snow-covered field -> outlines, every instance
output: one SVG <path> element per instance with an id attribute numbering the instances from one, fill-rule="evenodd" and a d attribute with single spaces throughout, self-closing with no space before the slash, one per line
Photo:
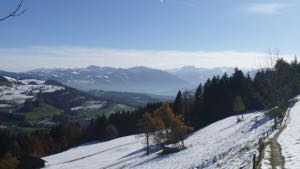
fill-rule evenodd
<path id="1" fill-rule="evenodd" d="M 50 85 L 46 85 L 45 86 L 44 81 L 33 79 L 29 79 L 19 80 L 12 78 L 8 77 L 4 77 L 10 81 L 12 85 L 10 86 L 0 86 L 0 101 L 3 101 L 16 104 L 23 104 L 25 100 L 29 98 L 33 98 L 37 93 L 41 92 L 45 93 L 50 92 L 48 93 L 54 92 L 57 90 L 62 90 L 65 88 L 63 87 Z"/>
<path id="2" fill-rule="evenodd" d="M 300 169 L 300 102 L 298 102 L 294 105 L 295 106 L 291 108 L 289 117 L 287 122 L 287 126 L 281 134 L 278 140 L 281 145 L 282 149 L 283 156 L 285 157 L 285 168 L 290 169 Z"/>
<path id="3" fill-rule="evenodd" d="M 168 169 L 203 168 L 216 169 L 214 168 L 231 169 L 240 169 L 238 168 L 248 169 L 252 168 L 252 155 L 256 153 L 258 139 L 267 131 L 271 128 L 272 121 L 265 117 L 262 112 L 257 112 L 244 115 L 243 122 L 237 123 L 237 117 L 233 116 L 212 124 L 192 134 L 185 142 L 187 149 L 177 153 L 161 156 L 158 151 L 146 157 L 143 148 L 143 138 L 135 135 L 120 138 L 106 142 L 83 145 L 64 152 L 43 158 L 47 163 L 45 169 L 80 169 L 119 168 L 144 168 L 155 169 L 159 168 Z"/>

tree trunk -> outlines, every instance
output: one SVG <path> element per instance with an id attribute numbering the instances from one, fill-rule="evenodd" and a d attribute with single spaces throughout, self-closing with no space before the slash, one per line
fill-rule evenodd
<path id="1" fill-rule="evenodd" d="M 150 153 L 149 146 L 149 134 L 146 134 L 146 147 L 147 155 L 151 154 Z"/>

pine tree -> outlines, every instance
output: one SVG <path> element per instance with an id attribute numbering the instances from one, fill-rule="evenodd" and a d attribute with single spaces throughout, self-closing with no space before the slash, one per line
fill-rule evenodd
<path id="1" fill-rule="evenodd" d="M 173 109 L 176 114 L 183 114 L 183 110 L 182 99 L 182 94 L 180 90 L 179 90 L 177 94 L 174 102 Z"/>
<path id="2" fill-rule="evenodd" d="M 200 83 L 196 90 L 194 97 L 195 102 L 197 103 L 201 101 L 202 100 L 203 92 L 202 93 L 203 88 L 201 83 Z"/>
<path id="3" fill-rule="evenodd" d="M 193 94 L 189 91 L 184 91 L 182 95 L 183 99 L 182 97 L 183 113 L 183 119 L 185 124 L 190 125 L 191 123 L 192 113 L 192 109 L 194 102 L 194 98 Z"/>

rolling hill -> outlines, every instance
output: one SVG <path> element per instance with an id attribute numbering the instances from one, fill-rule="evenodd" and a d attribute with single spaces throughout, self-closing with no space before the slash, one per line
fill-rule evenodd
<path id="1" fill-rule="evenodd" d="M 47 161 L 46 169 L 70 168 L 75 169 L 90 168 L 88 169 L 111 168 L 139 168 L 148 169 L 159 168 L 172 169 L 176 168 L 180 169 L 187 168 L 210 168 L 208 169 L 221 168 L 239 169 L 241 168 L 248 169 L 252 168 L 252 155 L 256 153 L 257 143 L 257 139 L 263 134 L 270 129 L 272 125 L 272 121 L 261 112 L 257 112 L 244 115 L 244 120 L 237 124 L 237 116 L 233 116 L 214 123 L 190 135 L 185 142 L 188 148 L 177 153 L 166 155 L 160 155 L 160 151 L 154 152 L 150 155 L 146 157 L 143 147 L 144 141 L 141 135 L 134 135 L 115 139 L 107 142 L 91 143 L 76 147 L 61 153 L 42 158 Z"/>

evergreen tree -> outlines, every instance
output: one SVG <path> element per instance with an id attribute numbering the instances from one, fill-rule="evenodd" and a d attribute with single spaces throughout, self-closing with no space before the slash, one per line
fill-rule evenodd
<path id="1" fill-rule="evenodd" d="M 192 114 L 192 110 L 194 102 L 194 97 L 192 93 L 188 91 L 184 91 L 182 95 L 183 95 L 182 103 L 183 107 L 183 119 L 185 124 L 190 125 L 191 123 Z"/>
<path id="2" fill-rule="evenodd" d="M 203 93 L 202 91 L 203 89 L 202 84 L 200 83 L 196 90 L 194 97 L 195 102 L 197 103 L 201 101 L 202 99 L 203 94 L 202 96 Z"/>
<path id="3" fill-rule="evenodd" d="M 177 94 L 174 102 L 173 109 L 176 114 L 183 114 L 183 109 L 182 98 L 182 94 L 180 90 L 179 90 Z"/>

